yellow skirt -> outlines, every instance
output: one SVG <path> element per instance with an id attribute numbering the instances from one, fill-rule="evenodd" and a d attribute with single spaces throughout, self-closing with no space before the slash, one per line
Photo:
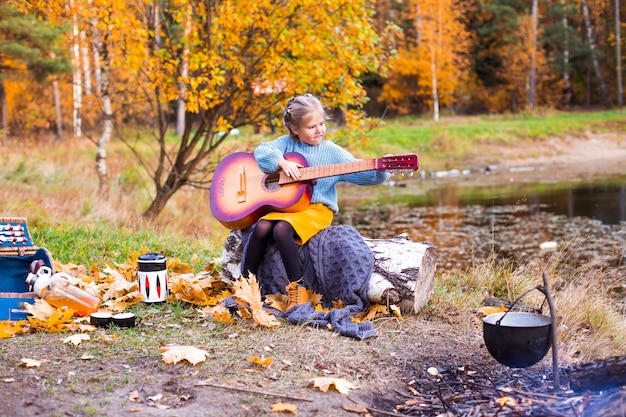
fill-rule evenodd
<path id="1" fill-rule="evenodd" d="M 260 219 L 275 221 L 281 220 L 289 223 L 294 229 L 297 235 L 296 239 L 296 243 L 301 245 L 305 243 L 317 233 L 330 225 L 333 219 L 334 212 L 322 203 L 310 204 L 306 209 L 294 213 L 272 212 L 265 215 Z"/>

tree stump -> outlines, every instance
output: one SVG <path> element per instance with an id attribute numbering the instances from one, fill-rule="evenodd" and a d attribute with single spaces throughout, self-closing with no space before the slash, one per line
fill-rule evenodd
<path id="1" fill-rule="evenodd" d="M 416 313 L 428 303 L 433 288 L 436 266 L 436 250 L 432 245 L 422 242 L 414 242 L 402 235 L 391 239 L 364 239 L 374 254 L 374 267 L 369 283 L 368 295 L 371 302 L 386 304 L 396 304 L 403 314 Z M 229 283 L 241 277 L 241 264 L 244 246 L 242 239 L 241 231 L 231 231 L 225 243 L 222 255 L 222 278 Z"/>

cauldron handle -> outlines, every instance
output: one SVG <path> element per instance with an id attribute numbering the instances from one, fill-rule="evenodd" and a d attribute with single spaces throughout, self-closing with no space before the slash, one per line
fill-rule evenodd
<path id="1" fill-rule="evenodd" d="M 525 292 L 515 300 L 507 310 L 495 323 L 496 326 L 500 326 L 501 322 L 504 318 L 513 308 L 518 301 L 526 295 L 532 291 L 536 289 L 544 293 L 545 296 L 545 292 L 542 289 L 542 285 L 538 285 L 530 289 Z"/>

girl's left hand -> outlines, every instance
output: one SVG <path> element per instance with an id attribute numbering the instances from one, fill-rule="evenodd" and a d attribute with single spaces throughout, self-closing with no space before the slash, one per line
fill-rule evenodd
<path id="1" fill-rule="evenodd" d="M 287 176 L 296 180 L 300 178 L 300 169 L 304 166 L 296 162 L 290 161 L 283 159 L 278 163 L 280 169 L 284 172 Z"/>

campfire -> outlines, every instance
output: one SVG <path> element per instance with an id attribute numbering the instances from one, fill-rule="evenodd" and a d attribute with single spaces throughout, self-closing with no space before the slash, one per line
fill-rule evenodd
<path id="1" fill-rule="evenodd" d="M 623 416 L 626 409 L 626 388 L 614 388 L 605 390 L 577 392 L 571 389 L 562 389 L 554 393 L 551 375 L 539 366 L 523 369 L 513 369 L 498 365 L 495 369 L 467 370 L 465 366 L 449 371 L 441 370 L 437 377 L 425 372 L 420 375 L 416 375 L 406 384 L 406 391 L 395 391 L 397 401 L 393 413 L 376 409 L 369 409 L 373 416 L 392 415 L 396 416 L 449 417 L 455 416 L 472 417 L 486 416 L 513 417 L 529 416 L 556 417 L 612 417 Z M 568 384 L 567 374 L 563 372 L 564 385 Z M 390 404 L 386 404 L 385 408 L 389 409 Z"/>

